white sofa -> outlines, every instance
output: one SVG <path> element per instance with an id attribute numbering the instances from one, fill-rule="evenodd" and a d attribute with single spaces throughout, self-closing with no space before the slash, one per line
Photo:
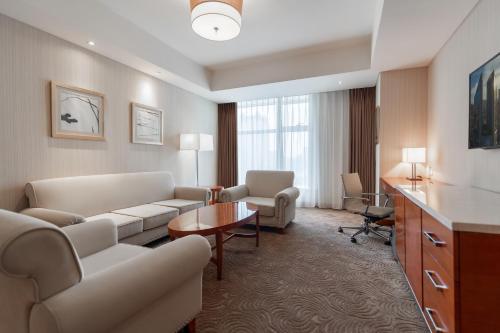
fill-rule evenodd
<path id="1" fill-rule="evenodd" d="M 21 213 L 50 222 L 61 227 L 103 219 L 111 219 L 118 230 L 118 238 L 120 242 L 132 244 L 143 245 L 167 235 L 168 231 L 166 226 L 171 219 L 186 211 L 201 207 L 208 203 L 210 192 L 208 188 L 184 187 L 175 186 L 172 175 L 168 172 L 145 172 L 137 173 L 98 175 L 40 180 L 27 183 L 25 191 L 28 198 L 30 207 Z"/>
<path id="2" fill-rule="evenodd" d="M 0 332 L 33 333 L 99 333 L 176 332 L 192 321 L 201 310 L 202 284 L 203 270 L 212 254 L 208 241 L 200 236 L 188 236 L 154 249 L 117 243 L 117 229 L 111 220 L 100 220 L 59 228 L 50 223 L 21 214 L 0 210 Z"/>
<path id="3" fill-rule="evenodd" d="M 259 212 L 259 221 L 260 225 L 274 227 L 284 229 L 295 217 L 296 201 L 301 192 L 294 186 L 294 172 L 290 171 L 274 171 L 254 170 L 247 172 L 245 184 L 225 189 L 221 191 L 220 198 L 221 202 L 228 202 L 239 201 L 252 203 L 258 206 Z"/>

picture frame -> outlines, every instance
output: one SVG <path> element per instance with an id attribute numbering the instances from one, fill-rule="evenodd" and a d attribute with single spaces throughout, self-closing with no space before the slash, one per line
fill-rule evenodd
<path id="1" fill-rule="evenodd" d="M 104 130 L 105 95 L 101 93 L 52 81 L 51 82 L 51 137 L 58 138 L 84 140 L 101 141 L 105 141 Z"/>
<path id="2" fill-rule="evenodd" d="M 154 145 L 164 145 L 164 111 L 161 109 L 137 103 L 131 103 L 131 139 L 132 143 Z"/>

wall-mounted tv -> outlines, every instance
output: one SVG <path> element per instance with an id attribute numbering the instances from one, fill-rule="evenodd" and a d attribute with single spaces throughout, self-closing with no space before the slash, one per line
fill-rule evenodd
<path id="1" fill-rule="evenodd" d="M 500 148 L 500 53 L 470 74 L 469 79 L 469 149 L 478 148 Z"/>

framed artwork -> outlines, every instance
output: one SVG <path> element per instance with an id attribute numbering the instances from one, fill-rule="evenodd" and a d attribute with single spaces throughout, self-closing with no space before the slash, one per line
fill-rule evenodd
<path id="1" fill-rule="evenodd" d="M 159 145 L 163 145 L 163 138 L 164 134 L 163 123 L 163 119 L 164 115 L 163 110 L 156 108 L 136 103 L 132 103 L 131 121 L 132 133 L 132 143 Z"/>
<path id="2" fill-rule="evenodd" d="M 100 93 L 80 88 L 70 86 L 51 81 L 51 103 L 52 137 L 59 138 L 104 141 L 104 116 L 105 96 Z"/>

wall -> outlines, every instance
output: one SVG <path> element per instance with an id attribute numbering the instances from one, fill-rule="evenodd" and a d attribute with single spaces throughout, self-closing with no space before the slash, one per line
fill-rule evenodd
<path id="1" fill-rule="evenodd" d="M 381 72 L 378 87 L 378 101 L 380 108 L 379 153 L 378 165 L 380 176 L 385 177 L 405 177 L 411 174 L 411 165 L 402 162 L 402 147 L 426 147 L 427 141 L 427 68 L 410 69 Z M 425 176 L 425 169 L 422 165 L 418 170 L 419 175 Z"/>
<path id="2" fill-rule="evenodd" d="M 428 133 L 429 163 L 434 172 L 434 178 L 454 184 L 475 186 L 500 192 L 500 150 L 468 150 L 468 80 L 469 74 L 500 51 L 500 21 L 498 17 L 500 10 L 500 0 L 481 0 L 434 59 L 429 69 L 429 102 Z"/>
<path id="3" fill-rule="evenodd" d="M 23 208 L 26 204 L 23 192 L 24 184 L 31 180 L 55 177 L 109 173 L 166 170 L 172 171 L 178 184 L 193 185 L 195 181 L 195 165 L 194 152 L 178 151 L 178 138 L 180 132 L 200 132 L 214 135 L 215 141 L 217 130 L 217 108 L 216 104 L 101 56 L 7 17 L 0 15 L 0 173 L 0 208 L 15 210 Z M 50 79 L 106 94 L 105 125 L 106 142 L 96 142 L 56 139 L 50 137 Z M 130 144 L 130 101 L 162 108 L 165 112 L 165 146 Z M 200 184 L 213 184 L 216 180 L 216 152 L 200 153 Z"/>

